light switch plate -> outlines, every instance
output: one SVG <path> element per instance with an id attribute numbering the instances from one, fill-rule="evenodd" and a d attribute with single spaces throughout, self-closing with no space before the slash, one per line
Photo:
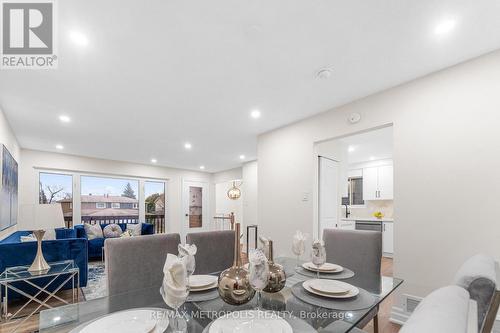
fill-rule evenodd
<path id="1" fill-rule="evenodd" d="M 309 201 L 309 196 L 310 196 L 309 192 L 303 192 L 302 197 L 302 201 L 307 202 L 305 201 Z"/>

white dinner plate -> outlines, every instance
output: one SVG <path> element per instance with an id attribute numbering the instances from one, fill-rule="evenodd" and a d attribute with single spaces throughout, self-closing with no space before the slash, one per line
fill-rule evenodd
<path id="1" fill-rule="evenodd" d="M 314 280 L 310 280 L 304 281 L 302 285 L 304 289 L 311 293 L 321 296 L 331 298 L 351 298 L 357 296 L 359 293 L 359 289 L 354 286 L 350 285 L 351 289 L 346 293 L 338 294 L 334 294 L 325 292 L 321 292 L 311 287 L 310 283 L 316 279 L 312 279 Z"/>
<path id="2" fill-rule="evenodd" d="M 293 331 L 291 326 L 282 318 L 281 318 L 275 313 L 271 312 L 252 310 L 245 311 L 238 311 L 232 312 L 220 317 L 211 324 L 209 331 L 209 333 L 252 333 L 256 332 L 269 333 L 292 333 Z"/>
<path id="3" fill-rule="evenodd" d="M 108 315 L 94 321 L 81 329 L 80 333 L 151 333 L 162 332 L 159 326 L 168 327 L 168 318 L 158 314 L 163 310 L 143 309 L 134 309 L 119 312 Z"/>
<path id="4" fill-rule="evenodd" d="M 344 294 L 349 292 L 353 288 L 350 284 L 343 282 L 335 280 L 320 279 L 316 279 L 309 282 L 309 286 L 313 289 L 319 292 L 330 294 Z"/>
<path id="5" fill-rule="evenodd" d="M 212 285 L 216 282 L 217 282 L 218 278 L 217 276 L 209 275 L 191 275 L 189 278 L 189 285 L 191 289 L 197 289 L 205 287 Z"/>
<path id="6" fill-rule="evenodd" d="M 218 281 L 216 281 L 212 284 L 207 286 L 195 288 L 194 287 L 190 287 L 190 291 L 193 292 L 204 291 L 216 288 L 217 286 L 218 288 Z"/>
<path id="7" fill-rule="evenodd" d="M 302 263 L 302 267 L 307 270 L 316 272 L 318 271 L 322 273 L 338 273 L 343 271 L 343 267 L 342 266 L 330 263 L 326 263 L 319 267 L 319 268 L 311 262 L 307 262 L 303 264 Z"/>

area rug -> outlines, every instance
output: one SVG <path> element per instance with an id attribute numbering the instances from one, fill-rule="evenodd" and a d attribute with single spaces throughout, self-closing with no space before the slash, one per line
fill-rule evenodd
<path id="1" fill-rule="evenodd" d="M 98 261 L 94 262 L 88 262 L 88 281 L 86 287 L 81 288 L 84 296 L 87 301 L 107 296 L 107 279 L 105 271 L 105 263 Z"/>

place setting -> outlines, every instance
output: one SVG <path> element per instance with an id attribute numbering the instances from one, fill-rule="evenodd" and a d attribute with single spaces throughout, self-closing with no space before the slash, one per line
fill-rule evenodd
<path id="1" fill-rule="evenodd" d="M 320 241 L 316 241 L 313 245 L 312 261 L 300 264 L 300 260 L 297 259 L 297 265 L 295 269 L 298 274 L 309 277 L 337 280 L 350 278 L 354 276 L 354 272 L 349 269 L 333 263 L 326 262 L 326 254 L 324 246 Z M 296 253 L 304 253 L 303 245 L 298 247 L 296 239 L 298 237 L 303 237 L 297 234 L 294 238 L 294 243 L 292 250 Z M 299 255 L 296 256 L 299 258 Z"/>
<path id="2" fill-rule="evenodd" d="M 362 309 L 371 306 L 375 300 L 372 295 L 365 290 L 352 285 L 346 282 L 322 278 L 324 275 L 344 272 L 345 268 L 336 264 L 326 263 L 326 254 L 324 244 L 318 240 L 312 244 L 311 262 L 302 264 L 301 268 L 310 272 L 316 278 L 299 282 L 292 286 L 291 290 L 293 295 L 299 299 L 307 303 L 329 309 L 342 310 L 346 311 Z"/>

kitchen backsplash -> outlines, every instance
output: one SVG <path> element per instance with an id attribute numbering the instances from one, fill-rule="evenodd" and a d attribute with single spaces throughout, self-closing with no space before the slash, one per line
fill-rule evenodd
<path id="1" fill-rule="evenodd" d="M 386 218 L 393 218 L 393 200 L 381 200 L 379 201 L 365 201 L 365 207 L 348 207 L 351 213 L 350 217 L 361 217 L 359 218 L 373 217 L 373 213 L 379 211 L 383 213 Z M 345 217 L 345 206 L 342 206 L 341 214 Z"/>

